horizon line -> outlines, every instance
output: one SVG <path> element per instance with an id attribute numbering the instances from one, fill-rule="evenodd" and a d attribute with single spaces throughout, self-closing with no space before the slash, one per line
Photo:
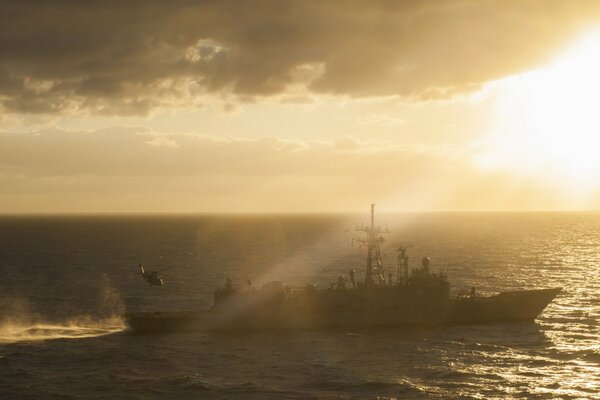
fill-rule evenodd
<path id="1" fill-rule="evenodd" d="M 97 211 L 74 211 L 58 212 L 52 211 L 28 212 L 12 211 L 4 212 L 0 211 L 0 217 L 39 216 L 137 216 L 217 216 L 266 215 L 317 215 L 368 214 L 369 210 L 349 210 L 347 211 Z M 471 210 L 402 210 L 378 209 L 377 213 L 398 214 L 488 214 L 492 213 L 497 214 L 519 214 L 530 213 L 534 214 L 553 213 L 599 213 L 600 209 L 583 209 L 579 210 L 569 209 L 552 209 L 548 210 L 540 209 L 507 210 L 497 209 Z"/>

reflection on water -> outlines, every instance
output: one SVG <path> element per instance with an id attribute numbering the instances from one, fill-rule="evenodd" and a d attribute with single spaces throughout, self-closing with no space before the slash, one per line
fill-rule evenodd
<path id="1" fill-rule="evenodd" d="M 561 286 L 565 289 L 534 323 L 347 332 L 266 332 L 242 334 L 105 335 L 122 329 L 120 322 L 106 320 L 123 302 L 128 310 L 177 310 L 209 307 L 214 289 L 229 275 L 242 285 L 249 277 L 259 286 L 262 280 L 281 279 L 294 284 L 314 282 L 324 287 L 351 268 L 361 270 L 361 250 L 348 246 L 343 230 L 363 221 L 365 216 L 266 216 L 260 217 L 0 219 L 0 290 L 2 307 L 17 298 L 27 305 L 27 312 L 46 316 L 36 321 L 68 321 L 76 315 L 94 315 L 93 320 L 62 324 L 14 323 L 0 328 L 0 398 L 11 398 L 18 394 L 36 398 L 105 396 L 119 398 L 374 398 L 600 398 L 600 250 L 600 215 L 581 213 L 549 214 L 479 214 L 380 215 L 379 219 L 393 231 L 383 255 L 389 266 L 395 263 L 394 243 L 408 241 L 411 261 L 430 256 L 434 268 L 448 264 L 449 279 L 457 291 L 474 285 L 483 292 Z M 165 275 L 165 287 L 149 287 L 136 273 L 140 261 Z M 31 341 L 37 339 L 63 338 L 59 340 Z"/>

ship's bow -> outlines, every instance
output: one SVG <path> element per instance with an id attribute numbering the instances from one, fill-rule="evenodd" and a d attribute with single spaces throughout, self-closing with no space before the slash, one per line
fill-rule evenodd
<path id="1" fill-rule="evenodd" d="M 474 323 L 508 321 L 533 321 L 560 292 L 562 288 L 544 289 L 503 292 L 495 296 L 488 297 L 462 298 L 454 300 L 448 323 Z"/>

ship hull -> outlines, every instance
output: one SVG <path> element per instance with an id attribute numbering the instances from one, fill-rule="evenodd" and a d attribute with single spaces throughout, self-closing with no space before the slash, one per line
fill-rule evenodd
<path id="1" fill-rule="evenodd" d="M 562 290 L 559 288 L 553 288 L 551 289 L 544 289 L 520 291 L 503 292 L 495 296 L 476 298 L 468 298 L 458 299 L 454 302 L 447 319 L 447 323 L 486 323 L 512 321 L 532 321 L 541 314 L 544 309 L 558 294 Z"/>
<path id="2" fill-rule="evenodd" d="M 444 299 L 410 304 L 406 302 L 374 304 L 362 308 L 347 310 L 341 308 L 335 311 L 317 312 L 318 308 L 291 308 L 285 304 L 266 307 L 244 307 L 240 304 L 204 312 L 175 312 L 129 313 L 124 316 L 131 333 L 157 333 L 187 331 L 231 331 L 276 330 L 331 329 L 356 329 L 380 327 L 491 323 L 514 321 L 533 321 L 554 298 L 560 292 L 560 288 L 549 289 L 503 292 L 495 296 L 458 298 L 453 300 Z"/>

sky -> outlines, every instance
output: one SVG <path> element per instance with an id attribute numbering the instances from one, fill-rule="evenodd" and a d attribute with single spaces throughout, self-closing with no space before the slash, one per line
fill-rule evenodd
<path id="1" fill-rule="evenodd" d="M 600 209 L 600 74 L 600 2 L 586 1 L 311 1 L 188 1 L 4 1 L 0 5 L 0 213 L 108 213 L 341 212 L 367 210 L 370 203 L 389 211 L 531 211 Z"/>

